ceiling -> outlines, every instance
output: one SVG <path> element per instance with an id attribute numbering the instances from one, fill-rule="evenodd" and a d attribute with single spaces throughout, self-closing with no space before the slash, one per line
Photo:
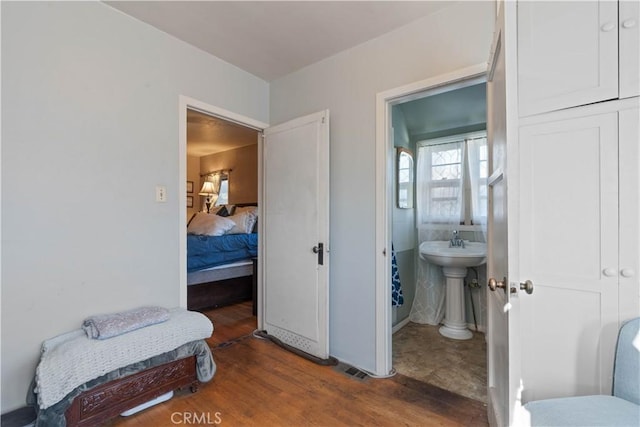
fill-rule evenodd
<path id="1" fill-rule="evenodd" d="M 155 27 L 267 81 L 273 80 L 393 30 L 454 3 L 450 1 L 104 1 L 109 5 L 137 19 Z"/>
<path id="2" fill-rule="evenodd" d="M 271 81 L 393 30 L 454 3 L 450 1 L 104 1 L 108 5 L 240 68 L 266 81 Z M 187 155 L 200 157 L 257 143 L 256 131 L 189 109 L 187 116 Z"/>
<path id="3" fill-rule="evenodd" d="M 224 120 L 189 109 L 187 111 L 187 156 L 193 156 L 200 157 L 246 146 L 256 144 L 258 136 L 258 131 Z"/>
<path id="4" fill-rule="evenodd" d="M 404 116 L 407 130 L 411 138 L 415 140 L 424 135 L 432 134 L 438 131 L 461 128 L 481 124 L 486 124 L 486 83 L 481 83 L 414 100 L 398 105 Z"/>

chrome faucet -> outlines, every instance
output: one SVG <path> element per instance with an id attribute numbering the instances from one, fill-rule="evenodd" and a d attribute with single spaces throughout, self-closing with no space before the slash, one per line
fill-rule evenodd
<path id="1" fill-rule="evenodd" d="M 449 244 L 449 247 L 459 247 L 464 248 L 465 246 L 464 241 L 463 239 L 459 237 L 459 233 L 458 230 L 453 230 L 452 233 L 452 237 Z"/>

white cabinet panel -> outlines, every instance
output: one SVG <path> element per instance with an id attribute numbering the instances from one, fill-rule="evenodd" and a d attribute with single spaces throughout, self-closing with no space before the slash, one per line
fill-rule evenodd
<path id="1" fill-rule="evenodd" d="M 518 3 L 518 82 L 520 115 L 524 116 L 586 104 L 618 97 L 618 6 L 616 2 L 607 1 L 593 2 L 541 2 L 527 1 Z"/>
<path id="2" fill-rule="evenodd" d="M 620 224 L 620 259 L 619 263 L 620 281 L 620 320 L 626 320 L 640 315 L 640 208 L 640 109 L 636 107 L 620 111 L 620 123 L 619 127 L 620 145 L 620 170 L 619 174 L 620 186 L 620 212 L 619 216 Z"/>
<path id="3" fill-rule="evenodd" d="M 579 282 L 581 286 L 599 286 L 604 268 L 617 268 L 617 207 L 618 203 L 617 184 L 618 179 L 617 132 L 617 113 L 606 114 L 521 127 L 521 157 L 522 203 L 523 237 L 528 243 L 523 249 L 523 275 L 535 274 L 537 278 L 549 281 Z"/>
<path id="4" fill-rule="evenodd" d="M 623 1 L 619 3 L 619 43 L 620 57 L 619 61 L 620 73 L 620 89 L 619 98 L 625 98 L 640 95 L 640 2 L 636 1 Z"/>
<path id="5" fill-rule="evenodd" d="M 523 354 L 554 359 L 556 364 L 552 368 L 538 360 L 523 361 L 523 375 L 527 400 L 573 395 L 609 393 L 618 319 L 618 112 L 580 117 L 580 110 L 576 109 L 575 118 L 546 122 L 520 128 L 520 220 L 520 275 L 534 281 L 535 293 L 521 301 L 522 317 L 527 320 L 524 330 Z"/>
<path id="6" fill-rule="evenodd" d="M 600 335 L 599 320 L 593 313 L 599 313 L 602 300 L 600 292 L 580 291 L 552 286 L 541 286 L 536 282 L 534 291 L 537 307 L 533 312 L 531 321 L 534 326 L 525 341 L 532 343 L 543 343 L 546 348 L 540 348 L 537 352 L 523 351 L 523 361 L 527 400 L 591 394 L 599 394 L 600 390 L 596 384 L 600 383 L 599 370 L 593 368 L 599 366 L 599 345 Z M 593 318 L 598 319 L 594 325 Z M 603 394 L 609 393 L 604 389 Z"/>

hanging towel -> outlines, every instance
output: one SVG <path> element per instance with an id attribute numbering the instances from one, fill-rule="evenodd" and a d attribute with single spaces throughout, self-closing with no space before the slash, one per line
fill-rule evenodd
<path id="1" fill-rule="evenodd" d="M 398 267 L 394 248 L 392 243 L 392 297 L 392 306 L 396 307 L 403 305 L 404 299 L 400 280 Z"/>

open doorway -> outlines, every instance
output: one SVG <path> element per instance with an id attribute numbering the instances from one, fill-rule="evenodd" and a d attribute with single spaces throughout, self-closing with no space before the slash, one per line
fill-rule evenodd
<path id="1" fill-rule="evenodd" d="M 480 286 L 485 280 L 484 258 L 476 264 L 455 272 L 459 290 L 453 297 L 448 292 L 454 282 L 448 282 L 452 268 L 443 266 L 423 256 L 419 246 L 426 241 L 435 241 L 449 248 L 454 240 L 470 247 L 477 243 L 486 247 L 482 224 L 486 224 L 486 86 L 481 67 L 477 66 L 459 72 L 389 91 L 378 96 L 378 119 L 386 125 L 377 132 L 384 140 L 386 201 L 380 212 L 384 212 L 384 220 L 379 222 L 378 232 L 383 232 L 381 266 L 378 292 L 386 292 L 386 316 L 387 338 L 386 354 L 396 372 L 477 400 L 486 401 L 485 290 Z M 390 249 L 391 257 L 384 257 L 386 247 Z M 447 332 L 450 324 L 455 327 L 452 334 Z"/>
<path id="2" fill-rule="evenodd" d="M 244 123 L 236 118 L 232 120 L 217 108 L 192 102 L 184 102 L 183 129 L 184 145 L 181 168 L 186 184 L 184 199 L 186 234 L 181 256 L 184 261 L 185 280 L 184 287 L 185 304 L 188 309 L 200 311 L 213 321 L 216 331 L 210 344 L 217 345 L 249 334 L 257 328 L 258 296 L 258 267 L 260 254 L 257 233 L 257 219 L 259 215 L 260 179 L 259 159 L 261 134 L 264 127 Z"/>

